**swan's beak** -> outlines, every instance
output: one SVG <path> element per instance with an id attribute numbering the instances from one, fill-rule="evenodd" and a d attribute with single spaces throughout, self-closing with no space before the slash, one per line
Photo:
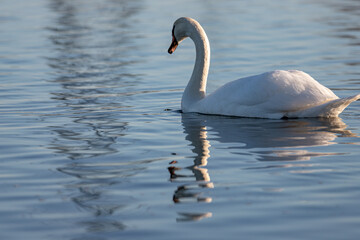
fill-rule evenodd
<path id="1" fill-rule="evenodd" d="M 175 51 L 178 45 L 178 43 L 175 37 L 173 36 L 172 42 L 168 50 L 168 53 L 171 54 Z"/>

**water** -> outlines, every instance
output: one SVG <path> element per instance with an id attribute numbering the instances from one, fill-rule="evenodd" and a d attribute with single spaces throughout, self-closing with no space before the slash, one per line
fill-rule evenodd
<path id="1" fill-rule="evenodd" d="M 0 213 L 0 239 L 203 239 L 357 239 L 360 233 L 359 183 L 360 179 L 360 102 L 353 103 L 341 114 L 341 118 L 328 120 L 314 119 L 282 120 L 246 119 L 178 113 L 181 95 L 191 73 L 194 61 L 194 44 L 187 39 L 172 56 L 167 54 L 173 21 L 180 16 L 189 16 L 198 20 L 207 31 L 212 50 L 212 59 L 208 88 L 209 92 L 231 80 L 276 69 L 302 69 L 341 96 L 349 96 L 360 92 L 360 3 L 352 0 L 309 1 L 305 0 L 283 1 L 137 1 L 53 0 L 15 1 L 1 1 L 0 24 Z"/>

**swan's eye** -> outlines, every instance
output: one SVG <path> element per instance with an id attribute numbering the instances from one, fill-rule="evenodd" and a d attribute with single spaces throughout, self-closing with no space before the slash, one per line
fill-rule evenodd
<path id="1" fill-rule="evenodd" d="M 175 31 L 175 26 L 174 24 L 172 31 L 172 35 L 174 39 L 176 39 L 175 36 L 174 29 Z"/>
<path id="2" fill-rule="evenodd" d="M 174 24 L 172 31 L 172 42 L 168 50 L 168 53 L 171 54 L 175 51 L 178 45 L 178 42 L 174 34 L 175 25 Z"/>

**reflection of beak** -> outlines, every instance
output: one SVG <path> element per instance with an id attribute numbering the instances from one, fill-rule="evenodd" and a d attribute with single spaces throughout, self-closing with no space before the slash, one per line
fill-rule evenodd
<path id="1" fill-rule="evenodd" d="M 175 51 L 178 45 L 178 43 L 175 37 L 173 36 L 172 42 L 168 50 L 168 53 L 171 54 Z"/>

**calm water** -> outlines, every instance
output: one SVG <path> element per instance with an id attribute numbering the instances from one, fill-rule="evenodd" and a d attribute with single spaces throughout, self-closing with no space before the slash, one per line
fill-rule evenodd
<path id="1" fill-rule="evenodd" d="M 182 15 L 198 19 L 207 32 L 212 47 L 212 58 L 208 92 L 231 80 L 276 69 L 302 69 L 341 96 L 360 93 L 360 2 L 356 0 L 228 1 L 181 1 L 47 0 L 19 1 L 3 0 L 0 5 L 0 239 L 223 239 L 327 239 L 358 239 L 360 232 L 360 102 L 353 103 L 341 114 L 341 118 L 328 120 L 312 119 L 284 120 L 246 119 L 178 113 L 180 100 L 194 63 L 194 47 L 190 40 L 185 41 L 172 56 L 167 54 L 173 21 Z"/>

